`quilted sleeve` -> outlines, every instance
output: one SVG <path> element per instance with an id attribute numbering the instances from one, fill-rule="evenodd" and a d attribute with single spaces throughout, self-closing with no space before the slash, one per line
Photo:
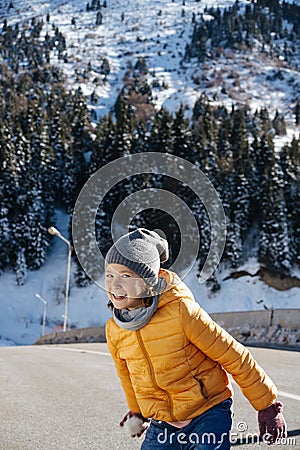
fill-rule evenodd
<path id="1" fill-rule="evenodd" d="M 119 377 L 124 391 L 129 409 L 133 412 L 137 413 L 141 413 L 140 408 L 137 402 L 136 396 L 134 391 L 132 385 L 126 362 L 125 360 L 119 357 L 119 353 L 117 348 L 112 341 L 110 334 L 110 322 L 108 322 L 106 326 L 106 335 L 108 348 L 111 354 Z"/>
<path id="2" fill-rule="evenodd" d="M 219 363 L 233 378 L 238 385 L 245 396 L 256 410 L 262 410 L 274 402 L 277 394 L 277 389 L 272 381 L 254 359 L 248 349 L 237 341 L 211 318 L 196 302 L 187 299 L 183 299 L 180 303 L 180 312 L 183 328 L 187 338 L 205 354 L 211 359 Z"/>

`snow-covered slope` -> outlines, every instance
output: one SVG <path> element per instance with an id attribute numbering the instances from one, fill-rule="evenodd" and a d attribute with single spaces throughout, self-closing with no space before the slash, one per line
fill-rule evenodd
<path id="1" fill-rule="evenodd" d="M 29 345 L 36 341 L 41 334 L 42 330 L 43 304 L 35 296 L 36 292 L 47 302 L 47 324 L 44 332 L 50 333 L 63 324 L 65 278 L 67 263 L 67 246 L 60 239 L 55 238 L 46 264 L 38 271 L 29 272 L 24 286 L 16 286 L 14 273 L 5 273 L 0 278 L 0 345 Z M 271 288 L 255 277 L 243 277 L 236 280 L 224 280 L 228 274 L 226 270 L 217 275 L 222 289 L 212 296 L 203 284 L 199 284 L 196 275 L 198 267 L 194 267 L 184 280 L 190 288 L 199 303 L 210 313 L 215 312 L 257 310 L 262 310 L 266 308 L 300 308 L 300 289 L 296 288 L 283 292 Z M 71 277 L 71 285 L 69 303 L 68 327 L 84 327 L 96 325 L 104 325 L 111 314 L 106 305 L 107 299 L 105 291 L 94 284 L 85 288 L 77 288 Z M 66 236 L 68 217 L 58 210 L 56 227 Z M 251 274 L 255 274 L 258 268 L 256 261 L 251 258 L 241 269 L 246 270 Z"/>
<path id="2" fill-rule="evenodd" d="M 233 102 L 248 104 L 252 111 L 266 106 L 273 114 L 277 109 L 284 114 L 289 126 L 288 140 L 297 131 L 293 124 L 294 120 L 292 112 L 297 92 L 300 88 L 300 71 L 290 69 L 281 58 L 271 60 L 265 55 L 255 52 L 246 55 L 229 51 L 216 61 L 212 59 L 200 67 L 198 61 L 192 61 L 188 64 L 180 64 L 192 31 L 192 14 L 198 19 L 206 7 L 216 7 L 214 0 L 201 1 L 139 0 L 131 1 L 107 0 L 107 8 L 100 8 L 103 16 L 102 25 L 96 25 L 96 11 L 85 11 L 88 1 L 76 0 L 66 1 L 60 0 L 46 1 L 36 0 L 13 0 L 14 8 L 7 9 L 10 2 L 6 0 L 0 10 L 0 18 L 6 17 L 9 24 L 21 21 L 25 22 L 33 17 L 44 22 L 43 33 L 53 33 L 53 25 L 57 26 L 66 38 L 68 62 L 58 61 L 55 52 L 51 56 L 51 63 L 58 64 L 68 77 L 70 87 L 81 87 L 88 97 L 94 90 L 98 98 L 98 104 L 89 106 L 94 109 L 98 115 L 107 113 L 113 105 L 122 86 L 125 73 L 141 56 L 145 57 L 149 71 L 148 79 L 151 84 L 154 75 L 161 88 L 154 89 L 154 100 L 157 108 L 164 106 L 172 111 L 176 110 L 181 102 L 190 112 L 200 93 L 204 92 L 217 103 L 221 103 L 230 108 Z M 111 70 L 105 82 L 100 73 L 100 66 L 103 58 L 107 58 Z M 217 3 L 219 8 L 227 7 L 233 4 L 233 0 L 221 0 Z M 273 76 L 280 68 L 281 74 L 280 80 Z M 247 0 L 240 0 L 239 4 L 251 3 Z M 86 69 L 90 62 L 91 69 L 86 75 Z M 45 19 L 48 12 L 50 17 L 49 24 Z"/>

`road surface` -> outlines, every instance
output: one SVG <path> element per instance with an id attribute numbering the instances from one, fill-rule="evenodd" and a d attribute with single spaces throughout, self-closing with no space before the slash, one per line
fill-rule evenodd
<path id="1" fill-rule="evenodd" d="M 120 419 L 127 410 L 125 399 L 118 380 L 111 357 L 108 353 L 106 344 L 71 344 L 59 346 L 6 347 L 0 348 L 0 406 L 1 410 L 0 431 L 0 450 L 138 450 L 143 439 L 131 439 L 118 425 Z M 279 399 L 284 402 L 286 419 L 288 423 L 289 435 L 287 440 L 272 448 L 300 450 L 300 392 L 300 352 L 254 348 L 249 350 L 276 383 L 279 391 Z M 256 413 L 239 391 L 238 387 L 234 384 L 235 394 L 234 408 L 235 418 L 232 433 L 233 449 L 246 450 L 271 448 L 265 444 L 256 441 L 257 430 Z"/>

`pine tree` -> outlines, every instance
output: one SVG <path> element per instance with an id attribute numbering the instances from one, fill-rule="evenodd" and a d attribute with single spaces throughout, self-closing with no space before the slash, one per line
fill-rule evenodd
<path id="1" fill-rule="evenodd" d="M 284 176 L 284 193 L 286 201 L 287 213 L 291 238 L 291 248 L 292 262 L 299 266 L 300 264 L 300 216 L 299 212 L 300 202 L 300 172 L 299 141 L 294 137 L 291 143 L 286 145 L 281 149 L 280 158 L 280 163 Z"/>
<path id="2" fill-rule="evenodd" d="M 42 133 L 42 125 L 40 124 L 36 131 L 32 134 L 31 139 L 30 151 L 27 170 L 27 177 L 23 179 L 21 189 L 23 193 L 24 201 L 24 223 L 28 225 L 24 230 L 25 252 L 26 265 L 30 269 L 37 269 L 42 266 L 46 258 L 46 250 L 48 243 L 46 228 L 47 223 L 45 219 L 50 217 L 46 213 L 43 195 L 43 188 L 42 181 L 43 171 L 41 158 L 45 141 L 42 139 L 47 137 L 47 133 Z M 35 134 L 40 130 L 40 135 Z"/>
<path id="3" fill-rule="evenodd" d="M 249 153 L 248 134 L 245 121 L 246 117 L 246 113 L 244 109 L 233 109 L 231 115 L 232 120 L 232 124 L 230 140 L 233 157 L 234 167 L 236 173 L 241 174 L 248 172 L 248 168 L 245 167 Z"/>
<path id="4" fill-rule="evenodd" d="M 228 260 L 231 268 L 236 268 L 242 263 L 243 249 L 242 242 L 240 225 L 237 219 L 234 216 L 233 221 L 227 220 L 227 228 L 226 245 L 223 258 Z"/>
<path id="5" fill-rule="evenodd" d="M 72 213 L 73 241 L 76 251 L 74 258 L 76 264 L 75 275 L 75 282 L 77 286 L 83 287 L 90 283 L 90 280 L 99 281 L 99 272 L 103 272 L 104 268 L 101 264 L 99 260 L 95 261 L 93 248 L 95 237 L 101 253 L 103 254 L 103 245 L 108 242 L 109 234 L 104 236 L 104 229 L 110 232 L 109 221 L 105 211 L 102 217 L 103 221 L 99 220 L 99 209 L 95 219 L 91 222 L 90 218 L 94 216 L 98 206 L 99 201 L 99 193 L 102 189 L 96 185 L 92 184 L 86 194 L 86 200 L 81 199 L 80 205 L 77 205 L 76 214 Z M 103 205 L 103 201 L 100 206 L 102 212 Z M 77 230 L 75 234 L 73 230 Z"/>
<path id="6" fill-rule="evenodd" d="M 26 212 L 23 220 L 29 225 L 24 236 L 24 238 L 27 242 L 25 258 L 26 256 L 26 264 L 29 269 L 37 269 L 41 267 L 45 261 L 48 242 L 46 232 L 45 213 L 45 209 L 42 197 L 42 192 L 40 180 L 37 177 L 29 193 L 30 197 L 26 206 Z"/>
<path id="7" fill-rule="evenodd" d="M 70 127 L 70 131 L 72 138 L 70 139 L 72 147 L 74 165 L 76 172 L 75 190 L 77 194 L 85 182 L 86 180 L 86 164 L 84 154 L 91 149 L 91 142 L 88 131 L 90 124 L 90 118 L 86 103 L 80 88 L 68 99 L 68 112 Z"/>
<path id="8" fill-rule="evenodd" d="M 200 163 L 200 167 L 206 174 L 214 185 L 216 185 L 218 171 L 217 162 L 217 143 L 218 127 L 214 117 L 213 110 L 206 96 L 202 95 L 195 103 L 193 111 L 193 135 L 196 160 Z"/>
<path id="9" fill-rule="evenodd" d="M 101 11 L 99 10 L 98 9 L 96 16 L 96 25 L 98 26 L 102 24 L 103 19 L 103 15 Z"/>
<path id="10" fill-rule="evenodd" d="M 112 113 L 108 117 L 106 116 L 102 117 L 99 121 L 96 128 L 96 136 L 92 146 L 92 150 L 89 167 L 89 174 L 91 175 L 99 169 L 115 159 L 119 158 L 119 153 L 114 153 L 116 136 L 115 135 L 115 125 L 112 118 Z"/>
<path id="11" fill-rule="evenodd" d="M 277 109 L 272 123 L 275 130 L 276 134 L 280 136 L 285 135 L 286 135 L 286 127 L 284 117 L 281 113 L 280 115 Z"/>
<path id="12" fill-rule="evenodd" d="M 171 115 L 165 108 L 161 108 L 157 113 L 154 120 L 151 130 L 150 137 L 150 141 L 151 151 L 158 152 L 169 153 L 173 153 L 172 125 L 173 121 Z"/>
<path id="13" fill-rule="evenodd" d="M 295 124 L 298 125 L 300 124 L 300 101 L 298 101 L 295 108 Z"/>
<path id="14" fill-rule="evenodd" d="M 259 261 L 276 273 L 286 275 L 290 273 L 291 265 L 290 236 L 290 232 L 287 217 L 287 210 L 284 195 L 284 190 L 283 175 L 279 165 L 275 162 L 270 171 L 270 177 L 264 187 L 264 196 L 261 225 L 260 230 L 259 253 Z"/>
<path id="15" fill-rule="evenodd" d="M 232 121 L 228 114 L 227 109 L 220 111 L 220 120 L 221 122 L 218 130 L 217 143 L 217 153 L 219 166 L 221 170 L 228 170 L 232 166 L 233 160 L 233 156 L 232 152 L 230 139 L 232 134 Z"/>
<path id="16" fill-rule="evenodd" d="M 16 282 L 18 286 L 24 285 L 26 279 L 27 273 L 27 269 L 25 257 L 25 249 L 21 247 L 20 247 L 17 253 L 17 257 L 14 269 L 15 270 L 16 278 Z"/>
<path id="17" fill-rule="evenodd" d="M 262 108 L 258 115 L 258 119 L 260 124 L 259 126 L 261 130 L 265 133 L 269 133 L 272 127 L 271 128 L 271 123 L 268 110 L 264 107 L 265 108 Z"/>
<path id="18" fill-rule="evenodd" d="M 45 122 L 41 131 L 40 148 L 40 177 L 42 196 L 45 212 L 45 223 L 55 223 L 55 201 L 59 196 L 61 191 L 60 188 L 60 177 L 58 171 L 58 161 L 49 139 L 49 131 Z"/>
<path id="19" fill-rule="evenodd" d="M 200 234 L 200 240 L 199 263 L 198 272 L 197 276 L 202 278 L 207 276 L 208 272 L 203 268 L 205 268 L 204 264 L 207 263 L 207 260 L 211 244 L 213 238 L 211 232 L 211 226 L 210 219 L 203 203 L 198 204 L 198 210 L 196 215 L 199 226 Z M 214 272 L 205 283 L 212 294 L 216 292 L 221 288 L 217 280 L 216 273 Z M 216 264 L 216 255 L 213 255 L 206 269 L 210 272 Z M 209 206 L 212 207 L 212 205 Z"/>
<path id="20" fill-rule="evenodd" d="M 75 277 L 75 283 L 77 287 L 86 287 L 90 285 L 92 281 L 90 278 L 81 266 L 79 262 L 77 261 L 75 272 L 74 279 Z"/>
<path id="21" fill-rule="evenodd" d="M 66 150 L 64 158 L 64 168 L 62 176 L 61 184 L 62 194 L 62 200 L 67 212 L 70 213 L 74 206 L 76 200 L 77 188 L 78 184 L 77 183 L 77 173 L 75 160 L 72 148 L 70 145 Z"/>
<path id="22" fill-rule="evenodd" d="M 150 144 L 150 134 L 148 128 L 144 123 L 141 123 L 137 125 L 133 138 L 131 153 L 132 151 L 132 154 L 139 153 L 147 152 L 151 151 Z"/>
<path id="23" fill-rule="evenodd" d="M 292 253 L 293 263 L 299 267 L 300 267 L 300 213 L 299 215 L 300 207 L 300 189 L 299 174 L 298 176 L 298 186 L 295 194 L 294 215 L 293 213 L 291 222 L 293 235 L 292 249 Z"/>
<path id="24" fill-rule="evenodd" d="M 7 204 L 7 197 L 5 196 L 5 192 L 4 187 L 0 181 L 0 232 L 2 237 L 0 244 L 0 273 L 7 267 L 9 266 L 10 262 L 10 258 L 9 245 L 11 233 L 10 226 L 10 222 L 8 217 L 9 213 L 9 208 Z"/>
<path id="25" fill-rule="evenodd" d="M 30 148 L 29 143 L 27 139 L 24 135 L 18 123 L 16 123 L 13 132 L 12 138 L 14 146 L 14 150 L 11 154 L 11 169 L 16 180 L 22 180 L 22 178 L 25 178 L 25 174 L 27 169 L 27 162 L 29 158 L 30 152 Z"/>
<path id="26" fill-rule="evenodd" d="M 275 159 L 274 144 L 271 134 L 263 134 L 257 147 L 253 162 L 254 166 L 253 175 L 253 180 L 255 180 L 255 185 L 257 189 L 252 200 L 253 205 L 253 209 L 258 213 L 262 210 L 261 206 L 264 199 L 263 200 L 264 191 L 266 191 L 268 182 L 270 176 L 271 170 L 275 163 Z"/>
<path id="27" fill-rule="evenodd" d="M 131 151 L 133 136 L 133 131 L 134 127 L 133 120 L 133 113 L 132 108 L 124 98 L 122 94 L 120 94 L 117 100 L 114 108 L 116 116 L 115 141 L 114 143 L 117 147 L 116 152 L 121 156 L 130 155 Z"/>
<path id="28" fill-rule="evenodd" d="M 111 231 L 111 222 L 112 216 L 115 210 L 114 206 L 112 207 L 116 200 L 116 194 L 110 191 L 104 198 L 99 206 L 99 208 L 96 217 L 96 226 L 95 224 L 97 242 L 101 253 L 105 256 L 108 250 L 112 244 Z M 104 270 L 104 266 L 98 269 L 100 270 Z"/>
<path id="29" fill-rule="evenodd" d="M 178 156 L 191 162 L 193 162 L 195 155 L 193 154 L 192 141 L 192 137 L 190 128 L 187 119 L 185 119 L 183 106 L 181 103 L 179 110 L 176 112 L 172 127 L 173 141 L 173 151 L 174 155 Z"/>
<path id="30" fill-rule="evenodd" d="M 13 214 L 17 195 L 17 188 L 16 181 L 13 175 L 16 169 L 15 162 L 15 150 L 12 137 L 12 132 L 10 124 L 8 120 L 2 122 L 2 114 L 0 114 L 0 232 L 1 236 L 0 247 L 0 272 L 4 270 L 7 267 L 11 266 L 14 260 L 14 247 L 12 244 L 12 231 L 11 227 Z"/>

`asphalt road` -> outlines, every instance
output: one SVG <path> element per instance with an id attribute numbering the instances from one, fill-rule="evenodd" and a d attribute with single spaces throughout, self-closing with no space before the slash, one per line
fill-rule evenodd
<path id="1" fill-rule="evenodd" d="M 80 344 L 60 346 L 7 347 L 0 348 L 0 450 L 128 450 L 139 449 L 143 439 L 131 439 L 118 425 L 120 419 L 127 410 L 125 400 L 112 361 L 105 344 Z M 279 390 L 279 399 L 284 402 L 286 419 L 288 423 L 289 434 L 287 440 L 272 448 L 300 450 L 300 392 L 300 352 L 254 348 L 250 351 L 276 383 Z M 263 443 L 258 443 L 256 437 L 258 430 L 256 420 L 256 413 L 239 391 L 235 385 L 235 418 L 232 434 L 233 448 L 246 450 L 271 448 Z"/>

